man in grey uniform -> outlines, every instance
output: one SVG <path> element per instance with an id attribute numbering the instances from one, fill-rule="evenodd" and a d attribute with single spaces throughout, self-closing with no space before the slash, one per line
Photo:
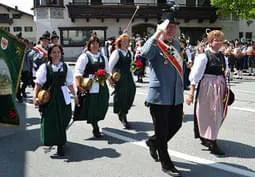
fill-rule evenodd
<path id="1" fill-rule="evenodd" d="M 167 142 L 175 135 L 182 125 L 183 109 L 183 90 L 182 67 L 182 61 L 180 55 L 180 46 L 176 39 L 175 41 L 173 38 L 176 32 L 176 23 L 173 17 L 172 17 L 165 20 L 164 22 L 157 26 L 157 29 L 153 36 L 149 39 L 147 41 L 141 50 L 142 56 L 146 57 L 149 61 L 150 73 L 150 77 L 148 93 L 145 104 L 149 107 L 153 122 L 155 134 L 148 139 L 146 143 L 150 150 L 151 155 L 156 162 L 160 160 L 163 172 L 164 172 L 172 176 L 181 176 L 180 172 L 175 167 L 168 153 Z"/>

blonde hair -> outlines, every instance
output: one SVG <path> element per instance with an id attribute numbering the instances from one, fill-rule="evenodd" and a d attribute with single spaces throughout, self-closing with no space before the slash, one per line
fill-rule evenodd
<path id="1" fill-rule="evenodd" d="M 128 34 L 125 33 L 121 35 L 117 38 L 115 44 L 116 42 L 116 48 L 120 48 L 121 46 L 121 44 L 120 44 L 123 39 L 128 39 L 128 43 L 129 42 L 129 38 Z"/>
<path id="2" fill-rule="evenodd" d="M 218 37 L 223 40 L 222 41 L 224 40 L 224 33 L 222 31 L 218 30 L 214 30 L 210 32 L 209 32 L 207 36 L 207 39 L 210 44 L 214 39 L 216 37 Z"/>

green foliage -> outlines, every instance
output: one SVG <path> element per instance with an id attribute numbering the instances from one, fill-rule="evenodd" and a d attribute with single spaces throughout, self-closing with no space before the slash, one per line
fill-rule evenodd
<path id="1" fill-rule="evenodd" d="M 216 7 L 217 9 L 218 7 L 217 14 L 219 14 L 224 16 L 228 16 L 232 13 L 234 16 L 238 17 L 241 17 L 241 19 L 249 21 L 252 19 L 255 19 L 255 0 L 209 0 L 211 1 L 211 5 Z"/>

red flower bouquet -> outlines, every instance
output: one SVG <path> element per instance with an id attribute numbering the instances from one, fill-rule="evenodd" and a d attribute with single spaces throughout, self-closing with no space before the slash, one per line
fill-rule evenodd
<path id="1" fill-rule="evenodd" d="M 99 83 L 103 86 L 104 86 L 104 82 L 106 81 L 108 77 L 108 73 L 105 73 L 107 72 L 103 69 L 98 69 L 94 74 L 95 77 L 94 78 L 95 81 Z"/>
<path id="2" fill-rule="evenodd" d="M 143 63 L 141 61 L 137 60 L 133 62 L 132 61 L 130 71 L 133 72 L 141 72 L 143 67 Z"/>

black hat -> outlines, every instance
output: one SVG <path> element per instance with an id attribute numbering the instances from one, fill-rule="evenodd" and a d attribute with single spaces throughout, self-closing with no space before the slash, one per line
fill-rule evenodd
<path id="1" fill-rule="evenodd" d="M 50 39 L 50 32 L 46 31 L 45 31 L 40 38 L 40 40 L 45 39 L 51 40 Z"/>
<path id="2" fill-rule="evenodd" d="M 167 19 L 169 20 L 169 24 L 179 24 L 176 20 L 175 16 L 172 14 L 168 12 L 164 12 L 162 16 L 163 22 L 166 18 Z"/>
<path id="3" fill-rule="evenodd" d="M 166 7 L 168 8 L 162 9 L 162 20 L 168 19 L 169 20 L 169 24 L 179 24 L 176 20 L 177 13 L 179 10 L 179 6 L 177 6 L 174 2 L 174 1 L 170 3 L 169 6 Z"/>
<path id="4" fill-rule="evenodd" d="M 59 37 L 56 32 L 57 31 L 53 31 L 51 35 L 51 40 L 55 38 L 58 38 L 59 40 Z"/>

